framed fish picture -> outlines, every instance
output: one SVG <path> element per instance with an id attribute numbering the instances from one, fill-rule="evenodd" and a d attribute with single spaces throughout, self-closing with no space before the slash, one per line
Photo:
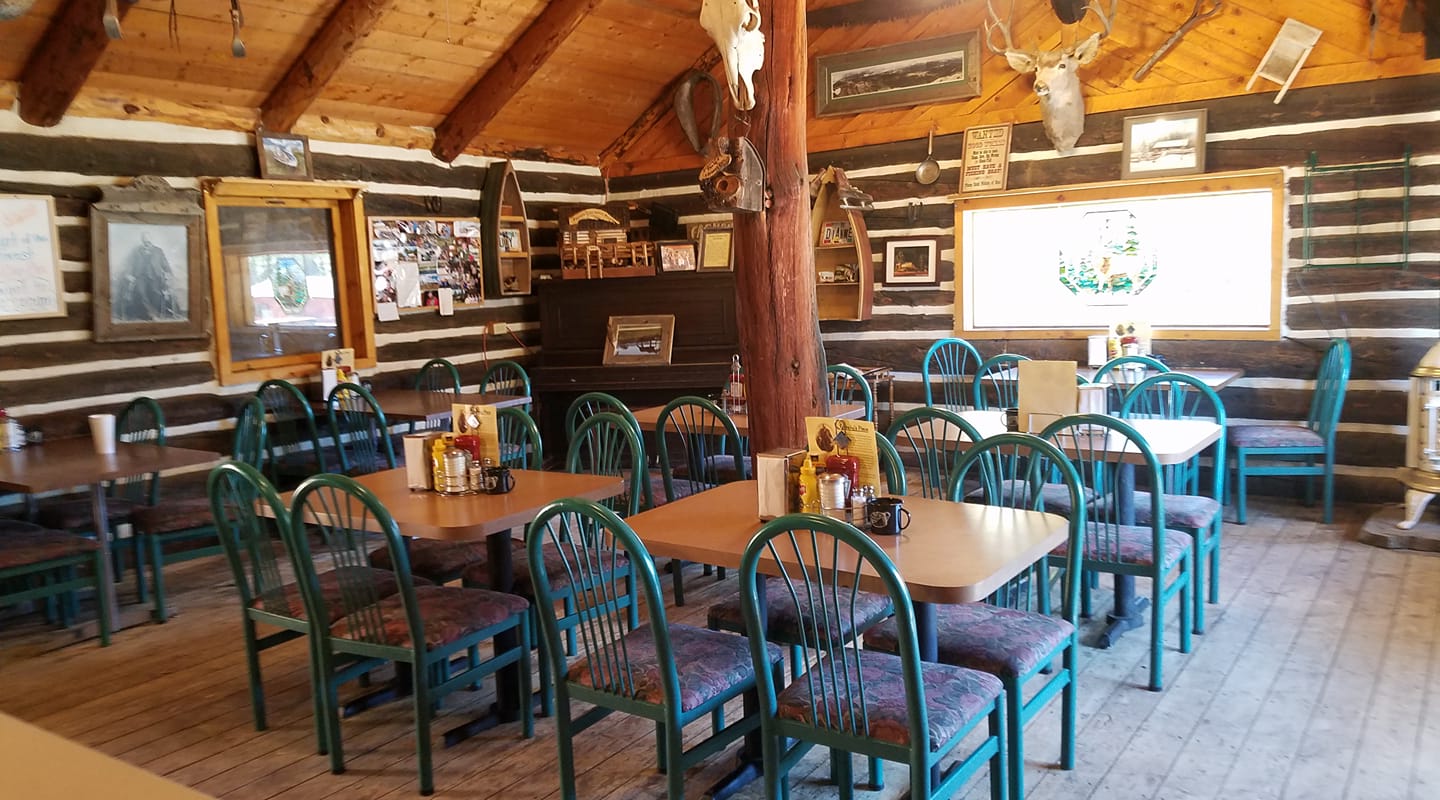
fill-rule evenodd
<path id="1" fill-rule="evenodd" d="M 295 180 L 313 180 L 314 176 L 308 137 L 301 135 L 268 131 L 262 128 L 256 131 L 260 178 L 264 179 Z"/>

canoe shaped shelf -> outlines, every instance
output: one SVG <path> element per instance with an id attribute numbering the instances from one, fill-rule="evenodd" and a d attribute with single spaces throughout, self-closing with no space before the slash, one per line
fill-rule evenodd
<path id="1" fill-rule="evenodd" d="M 860 209 L 846 207 L 842 200 L 842 188 L 848 188 L 848 182 L 840 168 L 828 167 L 822 175 L 819 190 L 812 209 L 812 244 L 814 255 L 818 316 L 820 320 L 868 320 L 871 316 L 873 297 L 873 264 L 865 221 Z"/>
<path id="2" fill-rule="evenodd" d="M 482 248 L 486 296 L 497 297 L 529 295 L 532 290 L 531 248 L 527 214 L 516 175 L 510 161 L 491 164 L 487 171 L 482 198 Z"/>

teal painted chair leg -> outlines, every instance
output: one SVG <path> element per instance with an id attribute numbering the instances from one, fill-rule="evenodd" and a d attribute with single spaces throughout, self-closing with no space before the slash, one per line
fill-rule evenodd
<path id="1" fill-rule="evenodd" d="M 1023 720 L 1021 710 L 1023 699 L 1017 677 L 1009 676 L 1002 678 L 1005 694 L 1008 750 L 1006 757 L 1009 773 L 1007 777 L 1012 798 L 1019 800 L 1023 798 L 1024 770 Z"/>
<path id="2" fill-rule="evenodd" d="M 683 567 L 685 562 L 676 559 L 672 559 L 670 565 L 673 581 L 673 590 L 676 606 L 680 607 L 685 605 L 683 582 Z"/>
<path id="3" fill-rule="evenodd" d="M 429 670 L 417 668 L 412 671 L 412 680 L 414 704 L 416 745 L 419 776 L 419 792 L 423 795 L 431 795 L 434 790 L 430 729 L 433 711 L 430 693 Z"/>
<path id="4" fill-rule="evenodd" d="M 1009 784 L 1008 766 L 1010 743 L 1008 739 L 1008 716 L 1006 712 L 1007 699 L 1002 697 L 996 699 L 993 711 L 989 718 L 989 731 L 997 740 L 996 752 L 990 760 L 991 779 L 990 784 L 992 800 L 1009 800 L 1010 791 Z M 1015 746 L 1020 745 L 1017 738 Z"/>
<path id="5" fill-rule="evenodd" d="M 1068 683 L 1062 690 L 1062 734 L 1061 768 L 1067 770 L 1074 770 L 1076 760 L 1076 740 L 1078 724 L 1078 642 L 1072 638 L 1071 643 L 1066 647 L 1062 658 L 1064 667 L 1069 673 Z M 1016 795 L 1021 796 L 1017 788 Z M 1023 773 L 1023 762 L 1021 768 Z"/>
<path id="6" fill-rule="evenodd" d="M 96 578 L 96 591 L 98 611 L 98 622 L 102 647 L 110 645 L 111 625 L 113 610 L 111 606 L 110 593 L 103 590 L 100 584 L 103 579 L 103 553 L 97 548 L 92 566 L 93 574 Z"/>
<path id="7" fill-rule="evenodd" d="M 1235 448 L 1236 473 L 1235 486 L 1236 519 L 1239 524 L 1246 524 L 1247 514 L 1247 485 L 1248 481 L 1247 466 L 1247 455 L 1243 448 Z"/>
<path id="8" fill-rule="evenodd" d="M 152 535 L 145 537 L 149 543 L 150 566 L 153 578 L 154 607 L 152 614 L 156 621 L 163 624 L 168 621 L 168 611 L 163 572 L 163 544 L 159 536 Z"/>
<path id="9" fill-rule="evenodd" d="M 1192 583 L 1190 593 L 1193 599 L 1193 633 L 1203 634 L 1205 625 L 1204 590 L 1204 577 L 1206 562 L 1205 554 L 1206 544 L 1202 543 L 1202 537 L 1203 531 L 1198 530 L 1191 532 L 1193 538 L 1191 555 L 1193 566 Z"/>
<path id="10" fill-rule="evenodd" d="M 1323 522 L 1328 525 L 1333 523 L 1334 489 L 1334 458 L 1333 449 L 1326 453 L 1323 480 L 1323 501 L 1324 505 Z"/>
<path id="11" fill-rule="evenodd" d="M 881 759 L 872 756 L 868 758 L 869 782 L 867 788 L 872 791 L 880 791 L 885 788 L 883 763 Z"/>
<path id="12" fill-rule="evenodd" d="M 664 737 L 666 741 L 667 767 L 665 771 L 667 778 L 668 798 L 684 798 L 684 783 L 685 777 L 683 743 L 682 732 L 679 725 L 667 725 L 665 727 Z"/>
<path id="13" fill-rule="evenodd" d="M 557 757 L 560 769 L 561 796 L 562 800 L 578 800 L 574 763 L 573 739 L 574 735 L 568 697 L 562 693 L 558 699 L 556 711 L 557 727 Z"/>
<path id="14" fill-rule="evenodd" d="M 1210 562 L 1209 597 L 1209 603 L 1219 603 L 1220 555 L 1222 540 L 1223 519 L 1217 515 L 1213 536 L 1214 540 L 1209 554 Z"/>
<path id="15" fill-rule="evenodd" d="M 248 617 L 242 625 L 246 654 L 253 717 L 256 731 L 263 731 L 267 729 L 266 707 L 264 698 L 257 639 L 254 624 Z M 317 730 L 317 734 L 323 742 L 323 730 Z M 312 662 L 311 675 L 313 684 L 314 671 Z M 316 690 L 312 685 L 312 693 Z"/>
<path id="16" fill-rule="evenodd" d="M 118 540 L 125 544 L 116 550 L 129 549 L 133 558 L 136 574 L 136 590 L 138 603 L 146 603 L 149 599 L 149 588 L 146 581 L 147 557 L 147 550 L 139 544 L 139 537 L 133 535 L 129 540 Z M 118 582 L 122 575 L 118 571 L 115 577 Z"/>

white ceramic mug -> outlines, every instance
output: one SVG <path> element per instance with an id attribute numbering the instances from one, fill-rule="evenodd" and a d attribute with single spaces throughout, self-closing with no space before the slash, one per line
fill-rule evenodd
<path id="1" fill-rule="evenodd" d="M 115 425 L 116 419 L 114 414 L 90 414 L 88 418 L 96 454 L 106 455 L 115 453 L 116 448 Z"/>

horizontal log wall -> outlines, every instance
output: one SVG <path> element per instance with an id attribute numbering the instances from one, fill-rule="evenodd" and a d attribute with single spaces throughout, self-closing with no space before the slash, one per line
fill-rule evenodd
<path id="1" fill-rule="evenodd" d="M 235 411 L 257 384 L 220 386 L 216 380 L 210 339 L 103 343 L 93 342 L 89 213 L 103 186 L 123 184 L 138 175 L 162 175 L 176 188 L 197 188 L 202 177 L 256 177 L 259 168 L 252 136 L 147 123 L 70 119 L 57 129 L 32 129 L 8 111 L 0 113 L 0 194 L 50 195 L 55 197 L 67 316 L 51 319 L 0 321 L 0 406 L 48 438 L 87 435 L 86 414 L 117 410 L 136 395 L 149 395 L 161 402 L 174 443 L 228 452 Z M 480 307 L 459 307 L 452 318 L 439 317 L 433 310 L 404 313 L 398 322 L 376 323 L 379 365 L 361 374 L 378 386 L 407 385 L 422 362 L 439 355 L 457 363 L 466 388 L 477 386 L 487 361 L 510 358 L 529 364 L 538 356 L 538 311 L 534 298 L 489 299 Z M 421 152 L 395 148 L 349 145 L 311 140 L 316 179 L 363 183 L 367 215 L 478 216 L 487 161 L 465 157 L 448 166 Z M 517 174 L 527 203 L 537 275 L 558 277 L 556 207 L 562 204 L 600 202 L 604 184 L 595 168 L 516 162 Z M 494 334 L 492 324 L 504 322 L 509 332 Z"/>
<path id="2" fill-rule="evenodd" d="M 1304 420 L 1320 353 L 1331 336 L 1348 336 L 1354 348 L 1354 364 L 1339 435 L 1339 492 L 1358 499 L 1398 498 L 1402 490 L 1390 472 L 1403 462 L 1409 372 L 1440 334 L 1440 113 L 1435 107 L 1440 77 L 1420 77 L 1291 91 L 1277 107 L 1268 96 L 1229 98 L 1208 103 L 1207 168 L 1210 172 L 1279 166 L 1287 170 L 1288 196 L 1283 339 L 1271 342 L 1160 340 L 1154 348 L 1174 365 L 1238 367 L 1247 375 L 1222 393 L 1231 420 Z M 865 215 L 879 277 L 887 240 L 915 236 L 937 236 L 941 257 L 939 286 L 892 288 L 876 282 L 874 316 L 869 322 L 825 322 L 821 327 L 829 361 L 889 365 L 896 369 L 895 400 L 900 407 L 923 402 L 921 359 L 930 343 L 953 332 L 955 305 L 955 244 L 952 196 L 959 181 L 961 135 L 936 137 L 934 148 L 943 166 L 939 181 L 927 187 L 914 182 L 914 167 L 926 154 L 926 141 L 916 140 L 810 155 L 812 174 L 833 163 L 845 169 L 853 184 L 874 196 L 876 208 Z M 1014 127 L 1009 190 L 1118 180 L 1124 116 L 1170 110 L 1169 106 L 1088 116 L 1085 146 L 1066 159 L 1055 156 L 1037 124 Z M 1407 146 L 1411 149 L 1408 268 L 1336 265 L 1397 260 L 1400 208 L 1397 171 L 1328 177 L 1312 185 L 1312 266 L 1303 260 L 1304 168 L 1312 151 L 1323 166 L 1400 158 Z M 668 205 L 687 223 L 726 217 L 706 211 L 691 171 L 611 178 L 612 198 Z M 975 342 L 984 356 L 1013 351 L 1034 357 L 1086 361 L 1085 340 L 1016 339 Z M 1254 489 L 1291 493 L 1296 481 L 1275 478 Z M 1354 190 L 1364 198 L 1357 221 Z"/>

